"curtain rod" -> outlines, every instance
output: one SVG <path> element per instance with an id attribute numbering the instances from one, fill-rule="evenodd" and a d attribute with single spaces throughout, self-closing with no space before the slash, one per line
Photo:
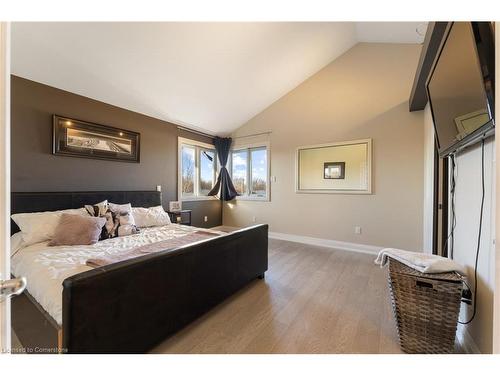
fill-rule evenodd
<path id="1" fill-rule="evenodd" d="M 178 125 L 177 128 L 179 130 L 185 131 L 200 135 L 211 138 L 215 138 L 215 136 L 193 129 Z M 270 134 L 273 132 L 271 131 L 266 131 L 264 132 L 263 132 L 252 134 L 234 137 L 231 138 L 234 139 L 244 138 Z"/>
<path id="2" fill-rule="evenodd" d="M 210 138 L 215 138 L 215 136 L 205 133 L 204 132 L 192 129 L 178 125 L 177 128 L 179 130 L 185 131 L 200 135 Z"/>
<path id="3" fill-rule="evenodd" d="M 271 131 L 268 131 L 264 132 L 258 133 L 246 135 L 241 136 L 233 137 L 233 139 L 237 139 L 241 138 L 252 137 L 256 136 L 263 135 L 271 134 L 273 132 Z"/>

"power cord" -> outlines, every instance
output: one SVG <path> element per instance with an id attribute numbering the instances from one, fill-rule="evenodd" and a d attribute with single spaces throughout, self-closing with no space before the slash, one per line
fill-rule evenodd
<path id="1" fill-rule="evenodd" d="M 475 261 L 474 274 L 474 281 L 473 304 L 473 313 L 470 319 L 465 322 L 458 321 L 458 323 L 465 325 L 473 321 L 476 315 L 477 307 L 477 280 L 478 258 L 480 249 L 482 228 L 483 214 L 484 209 L 485 189 L 484 154 L 484 137 L 481 141 L 481 171 L 482 189 L 482 193 L 480 213 L 479 229 L 477 241 L 477 245 Z"/>
<path id="2" fill-rule="evenodd" d="M 443 247 L 443 253 L 445 253 L 451 238 L 451 246 L 449 246 L 450 252 L 450 258 L 453 259 L 454 255 L 454 231 L 456 226 L 457 220 L 456 221 L 455 202 L 456 178 L 456 172 L 455 174 L 456 166 L 456 161 L 455 154 L 450 154 L 451 168 L 451 182 L 450 186 L 451 200 L 452 222 L 452 227 Z"/>

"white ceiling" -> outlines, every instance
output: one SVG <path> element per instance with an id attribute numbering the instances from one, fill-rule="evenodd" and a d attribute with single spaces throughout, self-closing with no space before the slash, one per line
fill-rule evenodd
<path id="1" fill-rule="evenodd" d="M 423 43 L 428 22 L 356 22 L 356 29 L 358 40 L 365 42 L 403 43 Z"/>
<path id="2" fill-rule="evenodd" d="M 314 23 L 13 23 L 12 28 L 12 73 L 19 76 L 154 117 L 214 134 L 226 134 L 237 128 L 360 41 L 418 43 L 424 38 L 414 31 L 422 23 L 354 23 L 348 22 Z"/>

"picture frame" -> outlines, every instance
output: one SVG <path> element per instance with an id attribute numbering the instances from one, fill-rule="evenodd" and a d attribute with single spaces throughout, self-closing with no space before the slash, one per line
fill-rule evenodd
<path id="1" fill-rule="evenodd" d="M 345 162 L 324 162 L 323 174 L 323 178 L 326 179 L 345 179 Z"/>
<path id="2" fill-rule="evenodd" d="M 295 193 L 300 194 L 372 194 L 372 148 L 373 142 L 371 138 L 359 139 L 300 146 L 295 149 Z M 344 174 L 344 179 L 333 178 L 324 178 L 324 165 L 330 160 L 337 162 L 341 161 L 345 163 Z"/>
<path id="3" fill-rule="evenodd" d="M 140 133 L 113 127 L 70 118 L 57 115 L 53 115 L 53 148 L 52 153 L 55 155 L 107 160 L 137 163 L 140 163 Z"/>
<path id="4" fill-rule="evenodd" d="M 169 204 L 169 211 L 172 212 L 177 212 L 182 210 L 182 202 L 180 201 L 170 201 Z"/>

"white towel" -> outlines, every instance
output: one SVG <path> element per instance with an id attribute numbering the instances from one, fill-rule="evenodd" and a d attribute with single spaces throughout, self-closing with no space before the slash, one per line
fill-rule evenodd
<path id="1" fill-rule="evenodd" d="M 440 273 L 456 271 L 458 273 L 464 276 L 466 275 L 466 271 L 461 265 L 450 259 L 439 256 L 390 248 L 385 248 L 379 252 L 375 263 L 380 265 L 381 269 L 388 262 L 388 256 L 422 273 Z"/>

